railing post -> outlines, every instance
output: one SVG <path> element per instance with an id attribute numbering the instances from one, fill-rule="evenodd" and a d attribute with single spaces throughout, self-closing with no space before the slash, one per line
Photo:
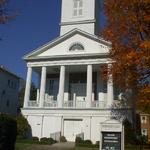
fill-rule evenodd
<path id="1" fill-rule="evenodd" d="M 73 106 L 75 109 L 76 105 L 76 93 L 73 93 Z"/>

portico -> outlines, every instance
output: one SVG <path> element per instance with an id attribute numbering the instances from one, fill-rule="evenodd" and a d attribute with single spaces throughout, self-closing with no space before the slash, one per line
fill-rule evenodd
<path id="1" fill-rule="evenodd" d="M 29 108 L 27 107 L 36 108 L 83 108 L 81 109 L 88 108 L 99 108 L 103 109 L 106 108 L 110 108 L 113 102 L 113 84 L 112 77 L 110 74 L 108 77 L 108 81 L 104 81 L 102 80 L 102 76 L 100 74 L 100 68 L 105 64 L 97 63 L 89 63 L 91 64 L 65 65 L 50 66 L 46 65 L 40 66 L 40 63 L 37 67 L 32 64 L 28 65 L 27 77 L 27 81 L 26 85 L 25 94 L 24 108 Z M 36 100 L 30 100 L 30 88 L 32 80 L 32 72 L 34 71 L 37 73 L 40 78 L 40 86 L 38 90 L 37 88 L 37 96 Z M 99 88 L 104 88 L 104 86 L 103 82 L 106 82 L 107 84 L 105 93 L 99 92 L 101 89 Z M 108 63 L 107 66 L 110 67 L 110 63 Z M 54 92 L 50 92 L 50 90 L 52 91 Z"/>

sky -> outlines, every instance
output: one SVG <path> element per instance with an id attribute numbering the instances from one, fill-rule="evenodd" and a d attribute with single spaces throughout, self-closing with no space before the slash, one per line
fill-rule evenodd
<path id="1" fill-rule="evenodd" d="M 15 19 L 10 21 L 6 24 L 4 25 L 0 25 L 0 38 L 2 38 L 2 40 L 0 40 L 0 65 L 2 65 L 9 69 L 11 71 L 16 74 L 22 78 L 26 79 L 26 68 L 27 70 L 26 64 L 22 57 L 35 49 L 59 36 L 59 27 L 61 11 L 61 0 L 10 0 L 7 9 L 10 14 L 14 13 L 18 14 L 16 18 Z M 102 18 L 102 25 L 104 21 L 105 20 L 103 16 Z"/>

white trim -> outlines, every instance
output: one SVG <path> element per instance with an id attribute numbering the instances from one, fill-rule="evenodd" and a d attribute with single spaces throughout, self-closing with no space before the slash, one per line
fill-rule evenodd
<path id="1" fill-rule="evenodd" d="M 74 29 L 59 37 L 58 37 L 55 39 L 36 49 L 29 53 L 22 58 L 25 60 L 27 60 L 31 57 L 35 57 L 33 56 L 40 54 L 38 53 L 42 53 L 42 52 L 47 50 L 49 48 L 54 47 L 52 46 L 59 44 L 57 43 L 61 43 L 64 39 L 65 40 L 71 36 L 76 35 L 74 34 L 79 34 L 87 37 L 92 39 L 96 41 L 104 44 L 110 47 L 111 47 L 112 43 L 109 41 L 107 41 L 102 38 L 95 35 L 93 35 L 79 29 L 75 29 L 77 28 Z"/>
<path id="2" fill-rule="evenodd" d="M 147 136 L 148 134 L 148 130 L 146 128 L 142 128 L 141 130 L 141 134 L 144 136 Z"/>
<path id="3" fill-rule="evenodd" d="M 81 24 L 94 23 L 97 21 L 94 19 L 92 20 L 87 20 L 79 21 L 65 22 L 61 22 L 60 24 L 61 26 L 70 25 Z M 79 16 L 77 17 L 74 16 L 73 18 L 79 18 Z M 80 15 L 80 17 L 81 17 L 81 16 Z"/>
<path id="4" fill-rule="evenodd" d="M 92 56 L 96 57 L 100 56 L 98 57 L 107 56 L 111 53 L 107 52 L 109 53 L 95 53 L 85 54 L 81 54 L 67 55 L 61 55 L 47 56 L 33 56 L 32 58 L 32 56 L 27 59 L 28 60 L 37 60 L 46 59 L 50 59 L 65 58 L 74 58 L 89 57 L 94 57 Z M 85 51 L 86 53 L 86 50 Z"/>
<path id="5" fill-rule="evenodd" d="M 66 66 L 71 65 L 81 65 L 96 64 L 106 64 L 113 63 L 113 61 L 111 59 L 107 58 L 103 59 L 86 59 L 82 60 L 84 59 L 78 60 L 67 60 L 53 61 L 49 61 L 33 62 L 28 62 L 27 65 L 28 67 L 32 67 L 47 66 L 55 66 L 68 65 Z"/>

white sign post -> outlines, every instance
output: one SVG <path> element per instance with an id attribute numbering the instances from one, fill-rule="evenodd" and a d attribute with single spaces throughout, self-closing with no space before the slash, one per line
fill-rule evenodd
<path id="1" fill-rule="evenodd" d="M 111 119 L 106 121 L 102 123 L 101 124 L 100 144 L 100 149 L 98 150 L 124 150 L 124 128 L 121 122 L 118 121 L 113 119 Z"/>

